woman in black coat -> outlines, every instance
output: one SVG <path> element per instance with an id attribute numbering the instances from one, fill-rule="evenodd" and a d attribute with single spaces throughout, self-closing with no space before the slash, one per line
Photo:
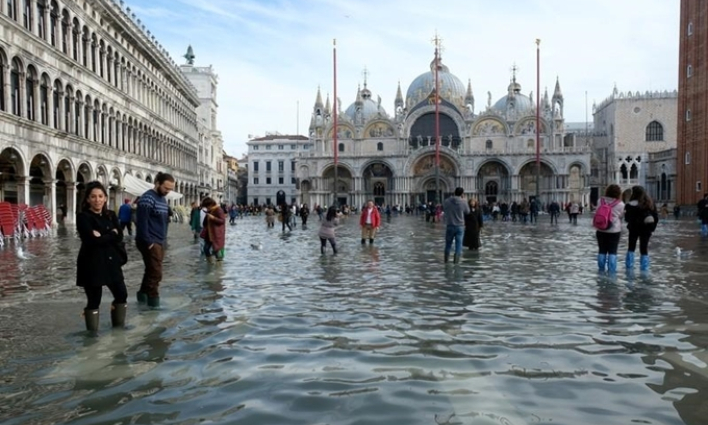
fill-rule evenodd
<path id="1" fill-rule="evenodd" d="M 483 225 L 483 217 L 482 212 L 478 205 L 476 200 L 469 199 L 470 214 L 465 215 L 465 231 L 463 241 L 463 246 L 469 247 L 470 250 L 477 250 L 481 247 L 480 238 L 480 232 Z"/>
<path id="2" fill-rule="evenodd" d="M 102 296 L 102 287 L 107 286 L 113 294 L 114 299 L 111 309 L 111 318 L 113 327 L 120 327 L 124 326 L 127 303 L 127 292 L 122 271 L 122 266 L 126 261 L 124 244 L 122 245 L 123 236 L 116 214 L 106 209 L 107 195 L 106 190 L 101 183 L 95 181 L 87 184 L 86 189 L 82 202 L 82 212 L 77 215 L 77 230 L 82 241 L 77 260 L 77 285 L 83 288 L 87 297 L 87 305 L 84 310 L 87 330 L 94 332 L 98 329 L 99 316 L 98 312 Z"/>

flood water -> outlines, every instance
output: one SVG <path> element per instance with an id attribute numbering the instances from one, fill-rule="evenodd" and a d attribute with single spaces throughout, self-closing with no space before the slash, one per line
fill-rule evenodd
<path id="1" fill-rule="evenodd" d="M 542 216 L 540 225 L 486 223 L 480 253 L 465 252 L 460 265 L 442 264 L 443 228 L 414 217 L 396 217 L 384 223 L 374 246 L 359 245 L 358 216 L 352 216 L 338 231 L 339 254 L 320 256 L 316 216 L 309 227 L 284 234 L 278 228 L 266 230 L 263 217 L 247 217 L 228 229 L 226 263 L 212 267 L 202 261 L 185 225 L 171 224 L 160 311 L 141 310 L 133 300 L 143 269 L 136 250 L 130 245 L 131 260 L 125 269 L 130 295 L 127 331 L 110 330 L 110 294 L 105 290 L 99 337 L 87 337 L 81 316 L 84 294 L 74 286 L 74 263 L 79 244 L 72 229 L 59 229 L 55 237 L 24 241 L 21 259 L 14 244 L 0 250 L 0 424 L 30 424 L 358 424 L 504 424 L 707 424 L 708 412 L 708 243 L 692 220 L 661 224 L 651 241 L 651 274 L 627 276 L 621 261 L 616 278 L 596 273 L 594 234 L 586 217 L 575 227 L 563 221 L 552 228 Z M 625 235 L 619 251 L 627 249 Z"/>

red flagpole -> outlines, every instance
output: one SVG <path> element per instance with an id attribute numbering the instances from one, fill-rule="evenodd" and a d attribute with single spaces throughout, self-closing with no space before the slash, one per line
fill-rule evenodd
<path id="1" fill-rule="evenodd" d="M 439 171 L 440 167 L 440 139 L 439 116 L 439 80 L 438 76 L 439 64 L 439 58 L 438 39 L 436 34 L 435 63 L 435 126 L 436 148 L 436 202 L 438 203 L 442 202 L 442 197 L 440 193 Z"/>
<path id="2" fill-rule="evenodd" d="M 537 71 L 537 86 L 536 119 L 536 203 L 540 202 L 540 134 L 541 130 L 540 125 L 540 44 L 541 40 L 536 38 L 537 50 Z"/>
<path id="3" fill-rule="evenodd" d="M 337 93 L 337 67 L 336 44 L 336 39 L 333 39 L 333 84 L 334 86 L 333 91 L 334 95 L 333 110 L 333 141 L 334 163 L 334 196 L 333 205 L 336 205 L 337 201 L 337 192 L 338 170 L 338 145 L 337 141 L 338 133 L 338 116 Z"/>

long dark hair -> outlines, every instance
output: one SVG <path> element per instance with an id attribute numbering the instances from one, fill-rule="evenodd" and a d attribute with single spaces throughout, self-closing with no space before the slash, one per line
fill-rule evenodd
<path id="1" fill-rule="evenodd" d="M 639 209 L 654 210 L 654 204 L 651 198 L 647 194 L 645 190 L 642 186 L 632 186 L 632 193 L 629 201 L 637 201 Z"/>
<path id="2" fill-rule="evenodd" d="M 334 206 L 330 206 L 328 209 L 326 217 L 326 221 L 331 221 L 335 219 L 337 215 L 337 208 Z"/>
<path id="3" fill-rule="evenodd" d="M 90 209 L 89 197 L 91 193 L 94 189 L 98 189 L 102 191 L 106 199 L 106 204 L 105 202 L 102 209 L 102 213 L 105 213 L 107 211 L 108 195 L 106 190 L 102 183 L 98 181 L 92 181 L 86 184 L 84 194 L 82 199 L 81 204 L 82 211 L 88 212 Z"/>

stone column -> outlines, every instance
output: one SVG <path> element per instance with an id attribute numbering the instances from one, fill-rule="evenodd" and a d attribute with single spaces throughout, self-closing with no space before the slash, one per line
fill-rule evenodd
<path id="1" fill-rule="evenodd" d="M 84 107 L 84 103 L 83 99 L 78 99 L 78 113 L 78 118 L 72 118 L 75 124 L 74 125 L 78 128 L 75 128 L 75 134 L 79 137 L 84 137 L 84 127 L 83 123 Z M 77 111 L 74 111 L 75 114 Z M 76 106 L 73 107 L 76 108 Z"/>
<path id="2" fill-rule="evenodd" d="M 117 117 L 115 121 L 116 135 L 116 146 L 118 150 L 122 150 L 123 146 L 122 139 L 122 120 L 118 118 Z"/>
<path id="3" fill-rule="evenodd" d="M 93 105 L 89 104 L 87 110 L 85 108 L 85 115 L 88 115 L 84 118 L 88 124 L 88 134 L 85 134 L 86 139 L 91 141 L 95 141 L 94 124 L 95 126 L 94 119 L 94 110 Z"/>
<path id="4" fill-rule="evenodd" d="M 65 127 L 64 124 L 65 113 L 64 110 L 65 105 L 64 104 L 64 92 L 59 91 L 57 96 L 58 106 L 57 118 L 58 122 L 57 125 L 58 129 L 63 131 Z M 53 96 L 52 99 L 52 119 L 54 119 L 53 116 L 54 113 L 53 108 L 54 107 L 53 102 Z"/>
<path id="5" fill-rule="evenodd" d="M 66 122 L 66 127 L 67 133 L 72 134 L 74 134 L 74 128 L 75 106 L 75 99 L 73 95 L 69 97 L 69 118 L 67 124 Z"/>
<path id="6" fill-rule="evenodd" d="M 4 85 L 3 89 L 4 93 L 4 104 L 6 108 L 6 111 L 11 111 L 11 98 L 10 65 L 5 63 L 0 70 L 2 72 L 3 76 Z"/>
<path id="7" fill-rule="evenodd" d="M 106 55 L 106 63 L 105 74 L 108 78 L 107 79 L 109 85 L 112 85 L 115 78 L 115 70 L 113 66 L 113 59 L 112 55 Z"/>
<path id="8" fill-rule="evenodd" d="M 40 96 L 41 76 L 37 75 L 35 82 L 34 80 L 33 95 L 33 103 L 32 107 L 35 120 L 36 121 L 41 123 L 42 118 L 41 115 L 41 101 Z"/>
<path id="9" fill-rule="evenodd" d="M 44 16 L 44 40 L 48 42 L 50 42 L 51 38 L 50 29 L 51 31 L 50 24 L 50 8 L 51 10 L 49 3 L 45 3 L 46 6 L 42 9 L 42 12 Z"/>
<path id="10" fill-rule="evenodd" d="M 30 199 L 30 187 L 29 182 L 30 176 L 16 176 L 18 204 L 28 204 Z"/>
<path id="11" fill-rule="evenodd" d="M 66 204 L 67 210 L 67 216 L 64 220 L 64 224 L 74 223 L 77 210 L 76 195 L 76 182 L 72 181 L 68 181 L 66 184 L 66 194 L 67 200 Z"/>
<path id="12" fill-rule="evenodd" d="M 45 202 L 45 206 L 50 213 L 52 221 L 52 227 L 56 227 L 57 219 L 56 196 L 56 180 L 52 179 L 47 179 L 49 180 L 44 180 L 45 186 L 45 198 L 47 198 L 47 202 Z"/>
<path id="13" fill-rule="evenodd" d="M 26 109 L 25 104 L 26 100 L 26 72 L 19 72 L 19 88 L 18 99 L 20 116 L 23 118 L 28 118 Z"/>

